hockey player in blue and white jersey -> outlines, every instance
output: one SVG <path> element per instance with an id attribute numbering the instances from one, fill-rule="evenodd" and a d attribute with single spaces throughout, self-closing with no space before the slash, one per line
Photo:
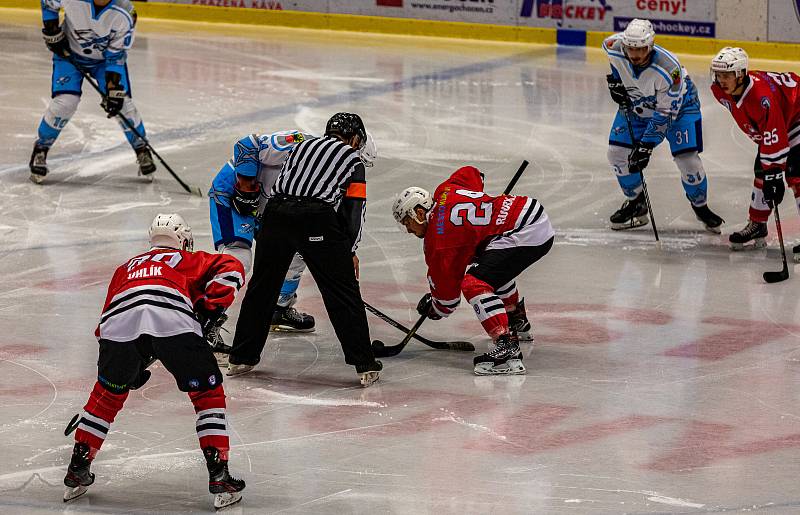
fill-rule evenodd
<path id="1" fill-rule="evenodd" d="M 252 244 L 255 234 L 259 229 L 259 216 L 263 211 L 273 185 L 283 165 L 293 148 L 299 143 L 315 136 L 299 131 L 283 131 L 264 135 L 250 134 L 235 142 L 232 158 L 222 167 L 214 178 L 209 193 L 210 215 L 214 245 L 218 252 L 232 255 L 241 261 L 247 274 L 250 268 L 252 259 Z M 305 265 L 301 256 L 296 253 L 283 284 L 276 311 L 271 322 L 272 330 L 295 332 L 309 332 L 314 330 L 315 323 L 312 316 L 293 309 L 297 297 L 296 293 Z M 368 133 L 366 145 L 360 153 L 365 166 L 371 166 L 376 156 L 376 146 Z M 217 330 L 208 338 L 211 345 L 222 351 L 226 350 Z"/>
<path id="2" fill-rule="evenodd" d="M 612 229 L 619 230 L 637 227 L 648 223 L 647 208 L 642 190 L 642 172 L 647 166 L 654 148 L 667 138 L 673 159 L 681 174 L 683 188 L 696 216 L 709 232 L 718 233 L 724 220 L 710 210 L 707 204 L 708 192 L 707 180 L 699 154 L 703 149 L 701 112 L 697 90 L 690 77 L 674 55 L 654 43 L 655 33 L 649 20 L 633 19 L 623 32 L 611 36 L 602 43 L 611 64 L 611 73 L 606 77 L 611 97 L 620 106 L 613 123 L 609 139 L 608 160 L 627 199 L 619 210 L 610 217 Z M 629 120 L 634 134 L 629 135 Z"/>
<path id="3" fill-rule="evenodd" d="M 38 128 L 38 135 L 29 164 L 32 181 L 40 185 L 48 172 L 46 161 L 47 153 L 75 112 L 80 101 L 83 78 L 76 65 L 80 67 L 95 79 L 104 96 L 101 105 L 110 118 L 122 113 L 142 136 L 146 136 L 141 118 L 131 98 L 130 81 L 126 62 L 127 54 L 133 43 L 137 14 L 129 0 L 41 0 L 44 40 L 49 50 L 53 52 L 52 98 Z M 151 155 L 144 142 L 119 121 L 127 139 L 136 153 L 140 175 L 151 177 L 156 168 Z M 64 9 L 64 23 L 59 26 L 59 10 Z"/>

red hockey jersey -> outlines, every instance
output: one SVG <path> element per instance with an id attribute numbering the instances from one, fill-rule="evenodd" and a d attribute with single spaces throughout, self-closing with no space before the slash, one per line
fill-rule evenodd
<path id="1" fill-rule="evenodd" d="M 212 254 L 200 251 L 193 252 L 157 247 L 135 257 L 117 268 L 111 281 L 99 324 L 95 332 L 98 338 L 121 342 L 133 340 L 144 334 L 159 337 L 165 337 L 188 333 L 195 333 L 202 336 L 202 330 L 195 315 L 195 308 L 211 312 L 219 308 L 226 308 L 233 302 L 236 292 L 244 284 L 244 271 L 240 262 L 230 255 Z"/>
<path id="2" fill-rule="evenodd" d="M 730 111 L 736 122 L 745 134 L 758 145 L 759 158 L 763 169 L 776 169 L 785 170 L 789 149 L 800 144 L 800 78 L 797 74 L 789 72 L 785 73 L 758 71 L 748 71 L 749 83 L 738 101 L 726 93 L 714 82 L 711 87 L 713 93 L 719 102 Z"/>
<path id="3" fill-rule="evenodd" d="M 424 250 L 434 309 L 440 316 L 449 316 L 459 304 L 461 295 L 461 284 L 467 268 L 477 255 L 488 247 L 493 248 L 540 245 L 552 237 L 554 232 L 541 204 L 535 198 L 504 195 L 493 197 L 483 192 L 484 186 L 483 177 L 479 170 L 471 166 L 465 166 L 453 173 L 449 179 L 437 187 L 433 196 L 434 205 L 428 214 L 428 225 L 424 239 Z"/>

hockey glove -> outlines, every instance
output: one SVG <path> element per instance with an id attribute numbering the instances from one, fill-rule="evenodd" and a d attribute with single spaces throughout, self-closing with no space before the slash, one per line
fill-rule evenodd
<path id="1" fill-rule="evenodd" d="M 647 167 L 654 148 L 654 144 L 639 141 L 629 155 L 628 159 L 629 171 L 631 173 L 639 173 Z"/>
<path id="2" fill-rule="evenodd" d="M 106 82 L 107 93 L 102 99 L 101 106 L 105 111 L 110 119 L 119 114 L 122 108 L 126 94 L 124 89 L 121 85 L 121 77 L 118 73 L 112 72 L 106 72 L 105 76 Z"/>
<path id="3" fill-rule="evenodd" d="M 781 203 L 783 199 L 785 191 L 784 179 L 784 172 L 767 170 L 764 175 L 762 191 L 764 199 L 769 207 L 773 209 L 773 206 Z"/>
<path id="4" fill-rule="evenodd" d="M 235 210 L 243 216 L 249 216 L 253 217 L 257 216 L 259 203 L 260 191 L 253 191 L 247 192 L 234 187 L 234 193 L 232 197 L 232 203 Z"/>
<path id="5" fill-rule="evenodd" d="M 433 304 L 432 297 L 430 293 L 426 293 L 420 300 L 417 305 L 417 312 L 421 315 L 427 315 L 428 318 L 432 320 L 438 320 L 443 318 L 435 312 L 433 308 Z"/>
<path id="6" fill-rule="evenodd" d="M 44 23 L 44 27 L 42 30 L 44 40 L 48 49 L 56 55 L 60 57 L 69 57 L 69 45 L 65 34 L 59 25 L 57 20 L 49 20 Z"/>
<path id="7" fill-rule="evenodd" d="M 206 337 L 218 324 L 218 323 L 224 315 L 224 308 L 218 308 L 212 312 L 199 306 L 195 308 L 198 321 L 201 325 L 203 336 Z M 223 319 L 221 323 L 225 323 Z"/>
<path id="8" fill-rule="evenodd" d="M 616 77 L 612 74 L 608 74 L 606 77 L 607 79 L 609 92 L 612 99 L 615 102 L 624 110 L 629 110 L 632 108 L 632 104 L 625 87 L 620 78 Z"/>

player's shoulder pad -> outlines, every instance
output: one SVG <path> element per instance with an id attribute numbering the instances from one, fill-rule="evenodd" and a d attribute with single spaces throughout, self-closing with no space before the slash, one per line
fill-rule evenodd
<path id="1" fill-rule="evenodd" d="M 625 57 L 622 46 L 622 37 L 621 33 L 617 33 L 610 36 L 604 40 L 602 44 L 602 48 L 610 55 L 618 57 Z"/>
<path id="2" fill-rule="evenodd" d="M 137 19 L 137 14 L 131 0 L 111 0 L 111 7 L 110 11 L 116 12 L 123 16 L 130 23 L 131 29 L 135 26 Z"/>
<path id="3" fill-rule="evenodd" d="M 312 139 L 314 137 L 309 134 L 298 131 L 280 131 L 282 132 L 277 132 L 271 135 L 270 140 L 271 146 L 277 150 L 282 151 L 287 150 L 300 143 L 308 139 Z"/>

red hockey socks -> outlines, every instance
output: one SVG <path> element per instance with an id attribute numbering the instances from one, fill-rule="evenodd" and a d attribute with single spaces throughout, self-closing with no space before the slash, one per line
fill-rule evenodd
<path id="1" fill-rule="evenodd" d="M 505 334 L 509 332 L 508 319 L 504 302 L 494 291 L 492 287 L 487 283 L 467 273 L 462 282 L 461 288 L 464 296 L 473 308 L 478 318 L 484 329 L 494 341 L 500 334 Z"/>
<path id="2" fill-rule="evenodd" d="M 771 210 L 766 204 L 763 197 L 763 179 L 755 178 L 754 180 L 751 201 L 751 205 L 749 209 L 749 219 L 754 222 L 765 223 L 768 221 L 771 211 Z"/>
<path id="3" fill-rule="evenodd" d="M 226 404 L 223 386 L 220 384 L 211 390 L 200 392 L 189 392 L 189 396 L 194 406 L 197 416 L 196 429 L 201 449 L 208 447 L 213 447 L 219 450 L 220 459 L 228 461 L 229 441 L 225 411 Z"/>
<path id="4" fill-rule="evenodd" d="M 128 396 L 128 391 L 121 394 L 115 394 L 103 387 L 100 383 L 96 382 L 78 424 L 75 436 L 76 443 L 86 443 L 90 448 L 89 460 L 93 459 L 95 455 L 102 445 L 117 414 L 122 408 L 124 403 Z"/>
<path id="5" fill-rule="evenodd" d="M 496 295 L 503 301 L 506 312 L 512 312 L 516 310 L 517 305 L 519 302 L 519 294 L 514 280 L 499 288 L 495 291 Z"/>

